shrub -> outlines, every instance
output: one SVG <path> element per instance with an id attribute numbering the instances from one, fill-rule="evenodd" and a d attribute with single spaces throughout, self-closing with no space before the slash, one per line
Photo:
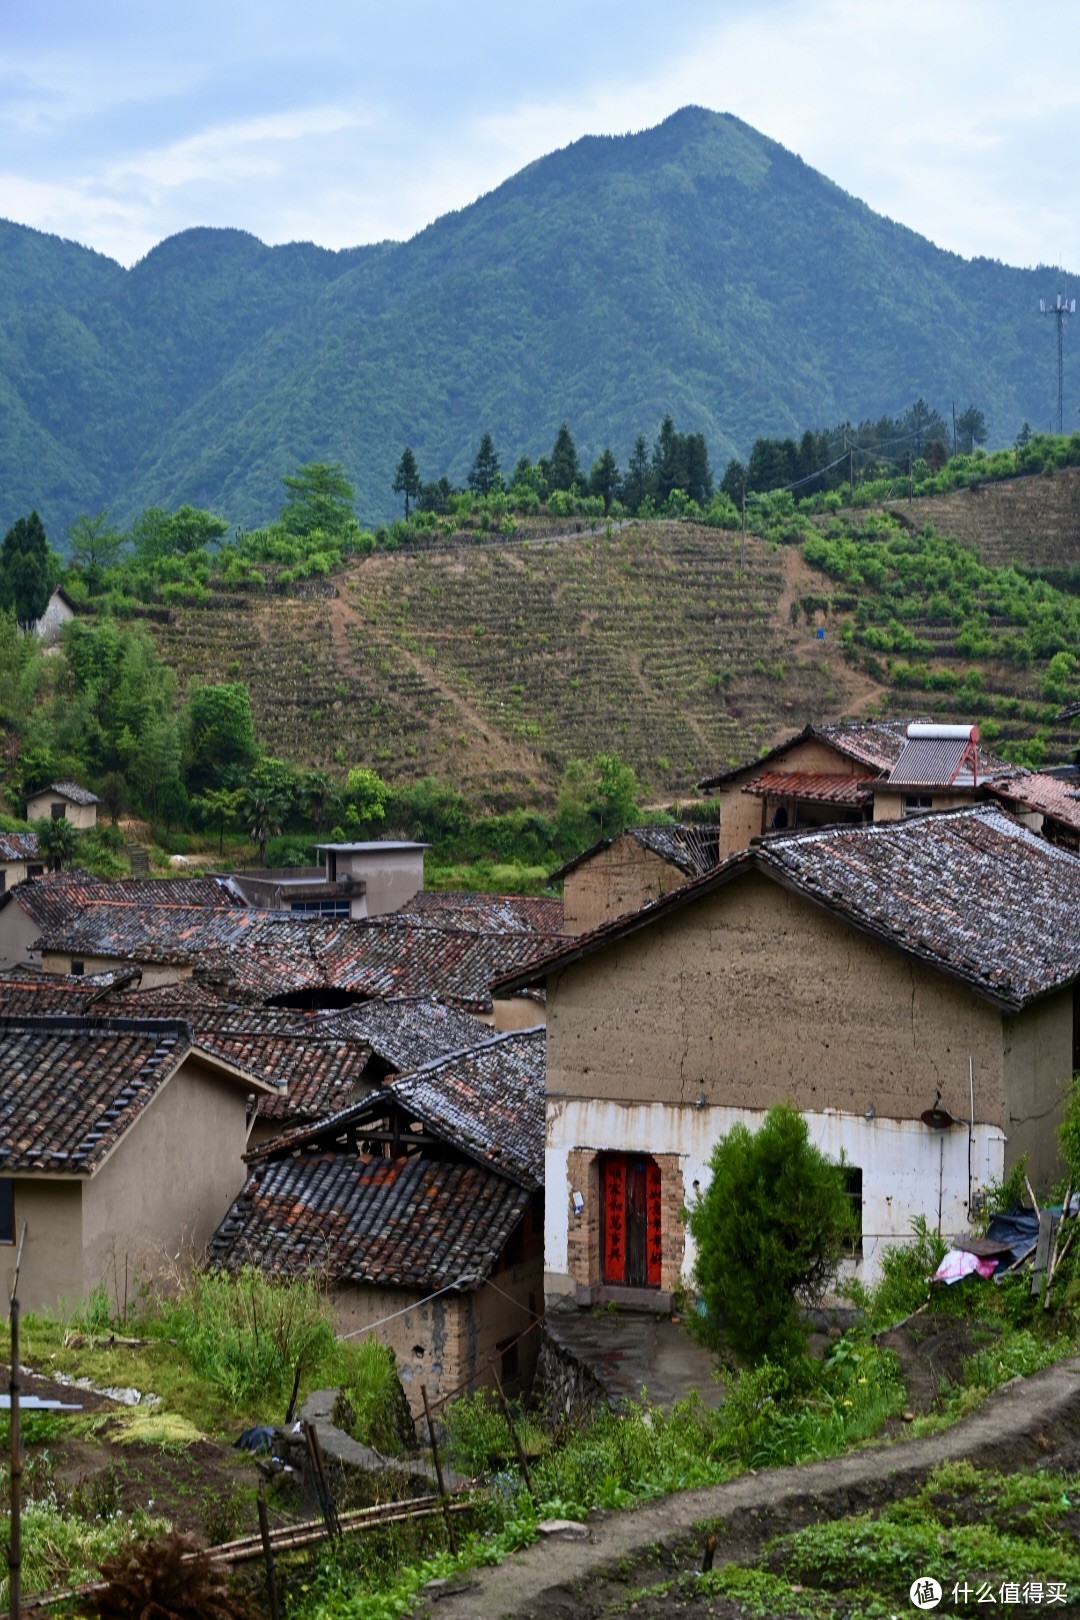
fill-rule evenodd
<path id="1" fill-rule="evenodd" d="M 788 1364 L 805 1350 L 806 1332 L 798 1307 L 818 1301 L 833 1278 L 853 1227 L 853 1213 L 841 1168 L 811 1144 L 805 1119 L 789 1105 L 771 1108 L 756 1135 L 739 1122 L 717 1145 L 712 1156 L 710 1185 L 689 1213 L 689 1227 L 697 1245 L 696 1280 L 703 1299 L 738 1355 Z"/>

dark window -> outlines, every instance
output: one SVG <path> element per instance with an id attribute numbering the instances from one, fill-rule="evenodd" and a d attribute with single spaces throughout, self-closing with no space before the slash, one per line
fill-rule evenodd
<path id="1" fill-rule="evenodd" d="M 848 1245 L 848 1253 L 855 1258 L 861 1258 L 863 1251 L 863 1174 L 861 1168 L 845 1166 L 844 1171 L 847 1194 L 851 1203 L 854 1217 L 854 1233 Z"/>
<path id="2" fill-rule="evenodd" d="M 72 960 L 70 971 L 73 976 L 81 976 L 85 974 L 85 963 L 81 960 Z"/>
<path id="3" fill-rule="evenodd" d="M 2 894 L 6 891 L 7 874 L 6 870 L 0 870 L 0 894 Z"/>
<path id="4" fill-rule="evenodd" d="M 929 794 L 908 794 L 903 796 L 902 811 L 904 817 L 927 813 L 933 809 L 933 797 Z"/>
<path id="5" fill-rule="evenodd" d="M 0 1176 L 0 1243 L 13 1243 L 15 1239 L 14 1226 L 14 1212 L 13 1179 Z"/>
<path id="6" fill-rule="evenodd" d="M 62 803 L 54 803 L 51 807 L 51 820 L 58 821 L 66 818 L 66 804 Z"/>
<path id="7" fill-rule="evenodd" d="M 502 1341 L 497 1347 L 501 1353 L 500 1381 L 504 1384 L 519 1377 L 519 1347 L 517 1342 Z"/>
<path id="8" fill-rule="evenodd" d="M 44 869 L 43 865 L 30 865 L 28 868 L 28 877 L 33 878 L 39 877 L 43 875 Z"/>

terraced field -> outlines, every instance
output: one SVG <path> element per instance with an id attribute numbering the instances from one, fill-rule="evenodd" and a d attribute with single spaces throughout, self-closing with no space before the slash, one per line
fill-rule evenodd
<path id="1" fill-rule="evenodd" d="M 1052 476 L 1042 474 L 986 484 L 979 488 L 891 503 L 889 509 L 918 528 L 930 522 L 941 534 L 952 534 L 974 546 L 983 561 L 993 567 L 1017 563 L 1029 568 L 1064 567 L 1080 559 L 1080 469 L 1058 469 Z"/>
<path id="2" fill-rule="evenodd" d="M 709 771 L 739 759 L 807 718 L 857 713 L 879 690 L 845 665 L 838 644 L 790 621 L 790 602 L 806 585 L 798 553 L 725 533 L 674 524 L 633 524 L 615 533 L 374 556 L 358 562 L 335 581 L 338 597 L 252 599 L 242 607 L 178 609 L 174 624 L 158 628 L 163 653 L 187 680 L 242 678 L 250 687 L 260 736 L 272 750 L 301 761 L 348 765 L 364 761 L 395 779 L 437 774 L 488 805 L 550 801 L 568 758 L 616 748 L 633 764 L 652 793 L 671 799 Z"/>

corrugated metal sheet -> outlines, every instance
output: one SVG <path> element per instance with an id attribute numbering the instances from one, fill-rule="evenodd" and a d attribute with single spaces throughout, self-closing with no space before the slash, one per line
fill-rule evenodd
<path id="1" fill-rule="evenodd" d="M 930 787 L 975 785 L 972 766 L 975 749 L 969 738 L 936 738 L 916 737 L 908 740 L 887 779 L 890 786 L 903 785 Z"/>

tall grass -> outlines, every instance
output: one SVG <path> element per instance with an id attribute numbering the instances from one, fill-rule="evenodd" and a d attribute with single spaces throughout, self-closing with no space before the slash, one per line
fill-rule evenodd
<path id="1" fill-rule="evenodd" d="M 148 1326 L 155 1334 L 173 1339 L 193 1368 L 233 1404 L 240 1406 L 254 1398 L 288 1396 L 298 1363 L 308 1377 L 319 1366 L 336 1370 L 339 1357 L 328 1304 L 314 1277 L 276 1280 L 254 1267 L 246 1267 L 237 1275 L 197 1270 L 184 1279 L 175 1295 L 157 1302 Z"/>

